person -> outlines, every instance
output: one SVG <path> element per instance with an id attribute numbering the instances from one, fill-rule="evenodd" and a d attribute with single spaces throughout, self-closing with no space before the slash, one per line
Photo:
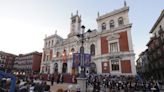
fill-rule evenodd
<path id="1" fill-rule="evenodd" d="M 30 92 L 34 92 L 35 84 L 33 82 L 30 86 L 29 91 Z"/>
<path id="2" fill-rule="evenodd" d="M 75 80 L 76 78 L 74 74 L 72 77 L 72 83 L 73 83 L 77 82 Z"/>
<path id="3" fill-rule="evenodd" d="M 50 92 L 50 85 L 47 85 L 46 83 L 44 90 L 44 92 Z"/>
<path id="4" fill-rule="evenodd" d="M 61 73 L 59 79 L 60 83 L 63 83 L 63 75 Z"/>
<path id="5" fill-rule="evenodd" d="M 53 74 L 51 77 L 51 87 L 53 85 L 55 77 L 54 76 Z"/>

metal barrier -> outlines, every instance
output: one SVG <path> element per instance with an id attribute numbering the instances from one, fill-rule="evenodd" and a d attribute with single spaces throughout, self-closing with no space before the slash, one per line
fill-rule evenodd
<path id="1" fill-rule="evenodd" d="M 7 73 L 6 73 L 2 71 L 0 71 L 0 92 L 14 92 L 15 91 L 16 77 L 14 75 Z M 9 87 L 8 88 L 8 86 L 9 86 Z"/>

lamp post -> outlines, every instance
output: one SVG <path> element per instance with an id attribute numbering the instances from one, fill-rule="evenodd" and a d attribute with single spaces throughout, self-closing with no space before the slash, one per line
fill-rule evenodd
<path id="1" fill-rule="evenodd" d="M 86 77 L 85 72 L 84 59 L 84 45 L 83 47 L 84 41 L 84 34 L 85 26 L 83 25 L 82 27 L 81 25 L 82 31 L 81 35 L 80 33 L 81 41 L 80 54 L 80 68 L 81 66 L 80 76 L 78 77 L 82 78 L 85 78 Z"/>
<path id="2" fill-rule="evenodd" d="M 82 39 L 80 39 L 81 44 L 80 51 L 80 65 L 81 69 L 80 74 L 78 78 L 75 79 L 77 79 L 77 83 L 80 85 L 81 91 L 82 92 L 86 92 L 87 89 L 85 88 L 87 88 L 86 81 L 87 80 L 85 72 L 84 56 L 84 43 L 85 39 L 88 39 L 83 36 L 85 36 L 84 29 L 85 31 L 85 26 L 83 25 L 80 27 L 82 28 L 82 32 L 76 36 Z M 92 32 L 90 29 L 87 31 L 88 33 Z"/>
<path id="3" fill-rule="evenodd" d="M 84 43 L 85 39 L 84 34 L 85 26 L 83 25 L 81 26 L 82 30 L 81 34 L 76 35 L 81 38 L 80 43 L 81 41 L 80 54 L 80 68 L 81 66 L 80 76 L 78 77 L 83 78 L 87 77 L 86 76 L 85 72 L 84 59 Z M 87 31 L 88 33 L 92 32 L 90 29 Z"/>

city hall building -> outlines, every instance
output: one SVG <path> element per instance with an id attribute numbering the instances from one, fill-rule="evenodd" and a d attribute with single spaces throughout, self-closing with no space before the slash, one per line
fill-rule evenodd
<path id="1" fill-rule="evenodd" d="M 125 5 L 124 7 L 102 15 L 97 14 L 97 19 L 94 20 L 97 22 L 97 29 L 93 30 L 85 30 L 84 34 L 83 35 L 84 45 L 83 43 L 84 49 L 84 53 L 90 54 L 91 56 L 91 60 L 89 61 L 90 65 L 85 67 L 86 74 L 87 73 L 107 74 L 116 75 L 136 75 L 135 60 L 134 62 L 135 57 L 132 40 L 131 31 L 132 23 L 129 22 L 128 11 L 129 13 L 129 9 L 130 8 Z M 71 14 L 70 32 L 67 37 L 68 38 L 64 39 L 56 33 L 50 36 L 45 37 L 44 42 L 43 52 L 42 56 L 42 60 L 40 68 L 41 68 L 40 73 L 45 74 L 63 73 L 66 74 L 76 74 L 80 73 L 81 68 L 80 67 L 74 67 L 73 64 L 73 57 L 74 53 L 80 53 L 80 49 L 82 45 L 81 41 L 81 37 L 78 36 L 79 33 L 80 35 L 82 30 L 81 25 L 82 27 L 81 22 L 82 20 L 80 15 L 79 17 L 78 12 L 75 14 Z"/>

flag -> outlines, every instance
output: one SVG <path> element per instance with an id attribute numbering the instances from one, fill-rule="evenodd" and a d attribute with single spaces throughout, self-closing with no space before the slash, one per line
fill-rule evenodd
<path id="1" fill-rule="evenodd" d="M 91 54 L 84 54 L 84 66 L 90 66 L 91 58 Z"/>
<path id="2" fill-rule="evenodd" d="M 77 67 L 80 66 L 80 53 L 74 53 L 73 56 L 73 67 Z"/>

